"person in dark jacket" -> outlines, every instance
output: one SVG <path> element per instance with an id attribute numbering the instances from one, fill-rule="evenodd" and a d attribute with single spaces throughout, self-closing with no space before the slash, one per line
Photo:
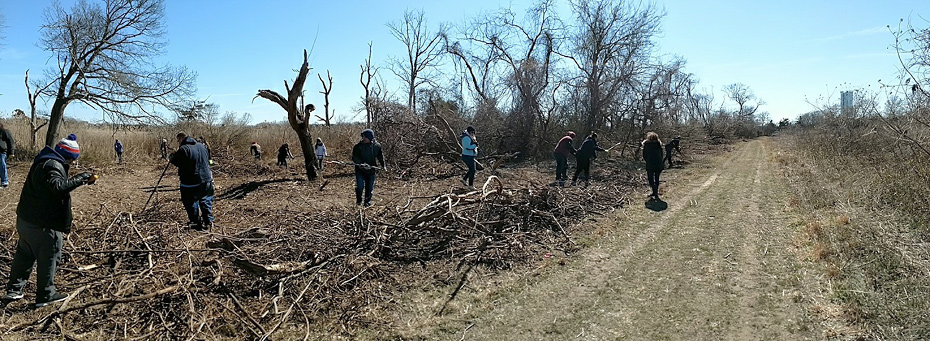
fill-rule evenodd
<path id="1" fill-rule="evenodd" d="M 583 178 L 586 188 L 589 184 L 591 160 L 596 158 L 596 152 L 599 151 L 607 151 L 606 150 L 598 146 L 596 141 L 597 137 L 596 133 L 592 132 L 584 141 L 581 146 L 575 154 L 576 158 L 576 170 L 572 182 L 572 186 L 576 186 L 579 175 L 583 174 Z"/>
<path id="2" fill-rule="evenodd" d="M 478 151 L 478 142 L 475 135 L 475 128 L 468 126 L 462 133 L 460 136 L 462 148 L 461 158 L 465 164 L 468 170 L 462 178 L 462 184 L 470 189 L 474 189 L 474 180 L 477 169 L 476 168 L 476 163 L 475 159 Z"/>
<path id="3" fill-rule="evenodd" d="M 115 153 L 116 153 L 118 164 L 122 164 L 123 148 L 123 144 L 117 139 L 115 140 L 114 149 Z"/>
<path id="4" fill-rule="evenodd" d="M 646 134 L 646 138 L 642 143 L 642 148 L 643 158 L 646 164 L 646 169 L 648 181 L 652 192 L 649 196 L 657 201 L 659 198 L 658 190 L 659 186 L 659 178 L 664 166 L 664 162 L 662 156 L 662 151 L 663 147 L 658 135 L 652 131 Z"/>
<path id="5" fill-rule="evenodd" d="M 667 161 L 668 163 L 668 167 L 671 168 L 673 167 L 673 161 L 672 159 L 673 155 L 673 151 L 677 151 L 681 155 L 680 144 L 680 136 L 676 136 L 676 137 L 672 139 L 669 143 L 665 145 L 665 151 L 666 153 L 665 160 L 662 162 Z"/>
<path id="6" fill-rule="evenodd" d="M 5 126 L 0 122 L 0 186 L 7 187 L 9 184 L 7 165 L 7 159 L 14 157 L 14 140 L 10 131 L 4 127 Z"/>
<path id="7" fill-rule="evenodd" d="M 569 131 L 564 137 L 560 139 L 555 148 L 553 154 L 554 158 L 556 161 L 556 180 L 559 186 L 564 186 L 565 182 L 567 179 L 567 168 L 568 170 L 567 160 L 569 155 L 575 155 L 577 151 L 573 146 L 573 140 L 575 136 L 575 132 Z"/>
<path id="8" fill-rule="evenodd" d="M 380 143 L 374 141 L 375 137 L 373 130 L 366 129 L 361 132 L 361 141 L 354 146 L 352 154 L 352 161 L 355 165 L 356 185 L 356 205 L 363 205 L 363 199 L 362 195 L 364 189 L 364 206 L 371 206 L 372 195 L 375 179 L 376 162 L 380 164 L 382 170 L 386 170 L 386 168 Z"/>
<path id="9" fill-rule="evenodd" d="M 287 158 L 293 158 L 289 150 L 289 146 L 286 142 L 279 147 L 277 158 L 277 165 L 287 168 Z"/>
<path id="10" fill-rule="evenodd" d="M 16 227 L 19 237 L 10 270 L 10 276 L 6 288 L 5 299 L 9 301 L 24 298 L 23 289 L 27 282 L 34 264 L 36 265 L 36 292 L 35 307 L 41 307 L 66 299 L 67 295 L 57 292 L 54 282 L 55 273 L 61 257 L 63 235 L 71 231 L 72 217 L 70 192 L 82 185 L 93 183 L 95 177 L 92 173 L 84 172 L 68 178 L 69 165 L 80 156 L 80 151 L 75 134 L 70 134 L 53 148 L 46 146 L 35 158 L 24 183 L 16 211 L 17 215 Z"/>
<path id="11" fill-rule="evenodd" d="M 180 183 L 181 200 L 189 219 L 189 227 L 198 230 L 207 230 L 212 227 L 214 218 L 212 213 L 213 199 L 215 193 L 213 179 L 208 157 L 208 153 L 205 146 L 181 131 L 177 134 L 178 150 L 170 156 L 170 162 L 178 167 L 178 172 Z"/>
<path id="12" fill-rule="evenodd" d="M 257 160 L 261 160 L 262 152 L 261 147 L 258 143 L 253 141 L 251 145 L 250 146 L 250 153 L 256 161 Z"/>

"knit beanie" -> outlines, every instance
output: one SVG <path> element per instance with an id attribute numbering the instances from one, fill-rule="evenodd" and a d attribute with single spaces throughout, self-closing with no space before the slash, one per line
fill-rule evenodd
<path id="1" fill-rule="evenodd" d="M 54 148 L 57 153 L 66 159 L 70 159 L 77 160 L 80 154 L 80 151 L 75 134 L 69 134 L 66 138 L 62 139 Z"/>
<path id="2" fill-rule="evenodd" d="M 368 138 L 368 140 L 374 140 L 375 136 L 374 131 L 370 129 L 366 129 L 361 132 L 361 136 Z"/>

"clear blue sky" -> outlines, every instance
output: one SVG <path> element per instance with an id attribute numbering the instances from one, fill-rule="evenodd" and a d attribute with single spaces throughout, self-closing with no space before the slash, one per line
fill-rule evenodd
<path id="1" fill-rule="evenodd" d="M 309 100 L 322 109 L 321 85 L 315 74 L 330 71 L 335 81 L 331 102 L 339 120 L 353 120 L 362 91 L 359 81 L 359 66 L 367 55 L 368 41 L 373 43 L 373 62 L 381 67 L 381 76 L 400 98 L 404 92 L 386 66 L 389 56 L 404 54 L 403 45 L 391 37 L 385 23 L 401 20 L 406 9 L 424 9 L 431 27 L 443 22 L 461 23 L 468 17 L 509 5 L 521 14 L 529 2 L 523 0 L 505 1 L 476 0 L 464 1 L 318 1 L 296 0 L 244 1 L 166 0 L 168 46 L 162 59 L 176 65 L 183 65 L 198 73 L 198 97 L 219 104 L 221 112 L 251 113 L 254 122 L 284 120 L 284 111 L 265 99 L 251 100 L 259 88 L 284 92 L 283 80 L 292 81 L 302 59 L 302 49 L 311 49 L 311 74 L 306 84 Z M 713 92 L 721 101 L 723 85 L 738 82 L 746 84 L 767 103 L 762 107 L 773 119 L 792 118 L 815 108 L 806 102 L 824 95 L 837 102 L 839 90 L 851 88 L 877 88 L 877 79 L 890 80 L 896 75 L 897 59 L 889 47 L 894 40 L 885 25 L 896 26 L 900 18 L 910 19 L 919 27 L 930 26 L 920 15 L 930 18 L 930 0 L 850 1 L 767 1 L 717 0 L 711 1 L 661 0 L 656 3 L 667 12 L 658 41 L 658 53 L 685 57 L 686 69 L 702 81 L 699 87 Z M 0 53 L 0 115 L 8 117 L 14 108 L 28 108 L 22 78 L 27 67 L 34 78 L 48 67 L 50 54 L 36 47 L 44 9 L 53 2 L 48 0 L 0 0 L 0 10 L 6 19 L 5 38 Z M 67 113 L 92 121 L 102 116 L 78 105 L 71 105 Z M 67 9 L 75 1 L 61 1 Z"/>

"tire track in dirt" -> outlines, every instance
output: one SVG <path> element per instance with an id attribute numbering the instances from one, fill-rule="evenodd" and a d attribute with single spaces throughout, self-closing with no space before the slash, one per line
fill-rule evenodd
<path id="1" fill-rule="evenodd" d="M 791 278 L 792 273 L 768 273 L 795 269 L 785 246 L 769 253 L 769 246 L 785 244 L 791 233 L 767 233 L 784 230 L 784 226 L 765 211 L 773 207 L 761 203 L 770 198 L 771 165 L 762 141 L 751 141 L 729 154 L 710 170 L 693 175 L 691 179 L 669 172 L 665 177 L 670 180 L 665 199 L 669 201 L 669 208 L 662 212 L 652 212 L 639 207 L 629 209 L 629 221 L 615 221 L 618 235 L 605 238 L 562 269 L 515 284 L 521 288 L 509 294 L 495 297 L 491 311 L 466 318 L 471 322 L 470 339 L 494 339 L 506 334 L 509 339 L 561 339 L 577 337 L 583 339 L 789 339 L 806 338 L 797 326 L 799 311 L 782 293 L 797 291 L 788 283 L 770 283 L 772 278 Z M 699 184 L 682 194 L 685 181 Z"/>

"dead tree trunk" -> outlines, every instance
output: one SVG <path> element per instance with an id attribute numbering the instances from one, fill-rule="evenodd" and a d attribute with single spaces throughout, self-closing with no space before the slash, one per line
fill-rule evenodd
<path id="1" fill-rule="evenodd" d="M 318 115 L 316 116 L 319 120 L 323 121 L 326 126 L 331 126 L 331 119 L 333 116 L 329 109 L 330 102 L 329 97 L 332 89 L 333 81 L 329 71 L 327 69 L 328 85 L 319 73 L 318 76 L 321 82 L 324 90 L 319 92 L 324 95 L 324 112 L 322 117 Z"/>
<path id="2" fill-rule="evenodd" d="M 299 140 L 304 158 L 304 164 L 308 180 L 313 181 L 318 177 L 314 166 L 315 156 L 313 148 L 312 138 L 309 132 L 309 121 L 311 113 L 314 109 L 313 105 L 309 104 L 304 108 L 298 107 L 298 100 L 301 96 L 303 88 L 309 69 L 306 49 L 304 51 L 304 59 L 297 76 L 294 81 L 293 88 L 289 87 L 287 81 L 285 81 L 285 87 L 288 97 L 285 99 L 284 97 L 272 90 L 258 90 L 256 97 L 261 97 L 278 104 L 288 113 L 288 122 L 297 135 Z"/>
<path id="3" fill-rule="evenodd" d="M 29 84 L 28 75 L 29 70 L 27 69 L 25 73 L 25 78 L 24 82 L 26 87 L 28 100 L 30 107 L 30 116 L 26 117 L 23 115 L 29 123 L 31 132 L 31 151 L 35 151 L 37 148 L 37 134 L 39 130 L 49 122 L 46 118 L 45 122 L 39 123 L 40 118 L 38 116 L 36 106 L 37 100 L 41 93 L 47 89 L 49 85 L 47 85 L 43 88 L 39 88 L 37 84 L 36 92 L 32 92 Z"/>

